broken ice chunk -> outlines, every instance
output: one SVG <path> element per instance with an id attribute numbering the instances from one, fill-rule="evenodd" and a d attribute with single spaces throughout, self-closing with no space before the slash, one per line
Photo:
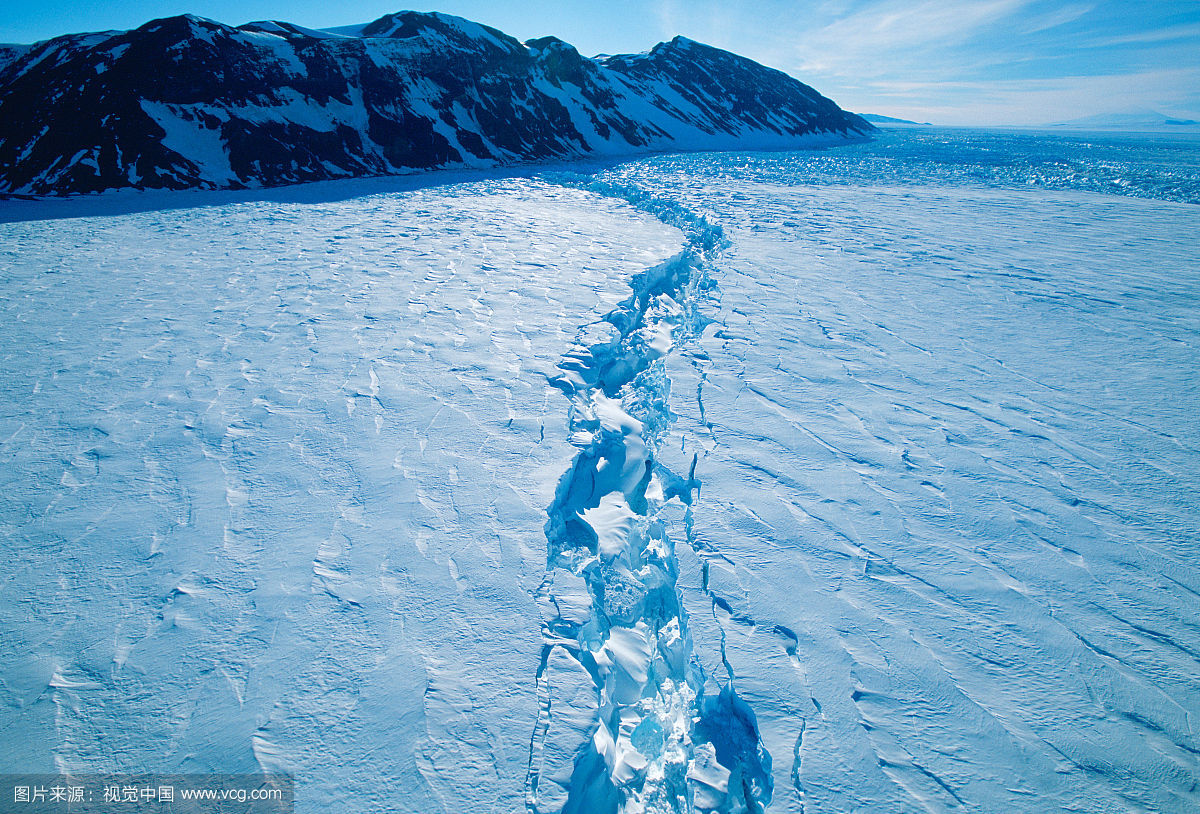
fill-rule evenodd
<path id="1" fill-rule="evenodd" d="M 715 750 L 711 744 L 705 743 L 696 747 L 693 758 L 689 763 L 687 778 L 692 782 L 695 805 L 699 810 L 715 810 L 724 806 L 727 796 L 730 771 L 717 761 Z"/>
<path id="2" fill-rule="evenodd" d="M 590 675 L 575 657 L 562 647 L 553 647 L 547 661 L 546 683 L 554 689 L 553 706 L 540 755 L 540 775 L 543 781 L 538 787 L 538 811 L 558 811 L 566 802 L 576 760 L 587 742 L 589 733 L 596 719 L 598 705 Z"/>
<path id="3" fill-rule="evenodd" d="M 554 572 L 551 593 L 558 618 L 573 624 L 582 625 L 587 623 L 591 616 L 592 600 L 585 579 L 567 571 L 559 569 Z"/>
<path id="4" fill-rule="evenodd" d="M 615 627 L 610 630 L 608 639 L 597 657 L 597 661 L 607 672 L 606 689 L 608 696 L 619 705 L 632 704 L 639 700 L 647 681 L 651 655 L 650 631 L 645 622 L 639 621 L 634 628 Z"/>
<path id="5" fill-rule="evenodd" d="M 658 639 L 658 648 L 663 658 L 669 666 L 671 672 L 676 675 L 681 675 L 685 668 L 690 649 L 681 629 L 678 617 L 672 619 L 660 629 Z"/>
<path id="6" fill-rule="evenodd" d="M 595 393 L 593 400 L 593 409 L 603 428 L 613 432 L 619 432 L 626 435 L 633 434 L 640 434 L 643 430 L 643 424 L 629 415 L 624 409 L 619 399 L 610 398 L 601 393 Z"/>
<path id="7" fill-rule="evenodd" d="M 633 518 L 637 516 L 630 508 L 623 494 L 619 492 L 612 492 L 601 497 L 599 506 L 582 512 L 580 516 L 595 533 L 598 541 L 598 552 L 604 560 L 618 557 L 625 552 L 632 529 Z"/>

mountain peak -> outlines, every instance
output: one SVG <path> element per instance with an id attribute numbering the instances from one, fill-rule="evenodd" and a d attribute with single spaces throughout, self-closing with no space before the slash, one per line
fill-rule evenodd
<path id="1" fill-rule="evenodd" d="M 401 11 L 385 15 L 363 27 L 361 36 L 371 38 L 406 39 L 441 35 L 455 41 L 487 42 L 507 48 L 520 45 L 516 39 L 494 28 L 456 16 L 438 12 Z"/>
<path id="2" fill-rule="evenodd" d="M 285 38 L 320 39 L 329 39 L 346 38 L 346 35 L 331 31 L 306 28 L 298 25 L 282 21 L 265 20 L 251 22 L 238 26 L 239 30 L 273 35 Z"/>
<path id="3" fill-rule="evenodd" d="M 673 53 L 682 53 L 693 49 L 713 51 L 719 51 L 719 49 L 691 39 L 682 35 L 677 35 L 668 41 L 663 41 L 652 47 L 648 53 L 652 55 L 668 52 Z"/>
<path id="4" fill-rule="evenodd" d="M 524 44 L 527 48 L 534 50 L 576 50 L 574 46 L 555 36 L 550 35 L 526 40 Z"/>
<path id="5" fill-rule="evenodd" d="M 150 20 L 135 31 L 147 31 L 168 30 L 179 31 L 184 29 L 210 31 L 215 30 L 233 30 L 231 27 L 214 20 L 189 13 Z"/>

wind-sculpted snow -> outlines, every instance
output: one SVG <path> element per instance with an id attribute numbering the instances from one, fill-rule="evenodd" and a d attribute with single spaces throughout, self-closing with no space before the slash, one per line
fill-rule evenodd
<path id="1" fill-rule="evenodd" d="M 132 31 L 66 36 L 28 46 L 0 46 L 0 193 L 59 194 L 121 188 L 240 188 L 431 169 L 678 149 L 788 148 L 860 139 L 875 128 L 792 77 L 735 55 L 679 37 L 638 55 L 588 59 L 554 36 L 520 42 L 496 30 L 454 16 L 403 11 L 360 26 L 321 32 L 271 20 L 233 27 L 189 15 L 152 21 Z"/>
<path id="2" fill-rule="evenodd" d="M 1200 335 L 1195 206 L 1074 192 L 980 188 L 910 175 L 907 186 L 856 186 L 836 178 L 845 157 L 833 154 L 827 184 L 788 183 L 788 167 L 818 164 L 798 155 L 739 167 L 740 157 L 666 157 L 634 162 L 600 177 L 710 211 L 731 242 L 721 259 L 721 301 L 692 354 L 667 357 L 673 421 L 660 446 L 695 465 L 705 496 L 692 510 L 697 541 L 719 547 L 723 556 L 698 564 L 680 547 L 678 584 L 685 609 L 717 605 L 688 619 L 697 657 L 709 672 L 731 665 L 774 764 L 773 810 L 902 812 L 1193 811 L 1200 803 L 1200 748 L 1194 723 L 1200 711 L 1196 501 L 1200 430 L 1193 402 Z M 703 181 L 719 168 L 720 184 Z"/>
<path id="3" fill-rule="evenodd" d="M 223 772 L 286 771 L 297 774 L 298 811 L 518 811 L 524 807 L 529 729 L 537 715 L 538 585 L 545 570 L 544 512 L 572 449 L 561 432 L 559 391 L 547 383 L 579 327 L 620 306 L 631 276 L 679 250 L 680 233 L 616 201 L 526 178 L 447 182 L 401 190 L 385 179 L 310 186 L 251 197 L 236 193 L 160 193 L 151 211 L 69 218 L 94 201 L 21 202 L 0 214 L 57 218 L 0 224 L 0 482 L 4 579 L 0 587 L 0 769 L 15 770 Z"/>
<path id="4" fill-rule="evenodd" d="M 0 540 L 6 565 L 0 590 L 0 770 L 293 771 L 300 811 L 543 812 L 1143 812 L 1190 814 L 1200 805 L 1199 575 L 1200 418 L 1194 408 L 1200 340 L 1200 237 L 1191 179 L 1200 151 L 1178 140 L 1100 145 L 1081 154 L 1064 191 L 1020 181 L 1027 169 L 1048 173 L 1059 141 L 925 131 L 824 153 L 670 155 L 533 173 L 362 180 L 260 192 L 184 192 L 3 203 L 0 228 Z M 946 152 L 930 138 L 981 147 Z"/>
<path id="5" fill-rule="evenodd" d="M 720 682 L 709 682 L 694 657 L 688 616 L 678 600 L 676 542 L 682 532 L 688 545 L 695 545 L 691 508 L 701 486 L 693 463 L 686 473 L 673 471 L 659 461 L 657 452 L 671 419 L 664 359 L 704 331 L 701 301 L 713 287 L 712 262 L 725 244 L 721 230 L 701 216 L 637 189 L 585 182 L 585 188 L 627 200 L 688 234 L 685 251 L 633 278 L 631 296 L 599 321 L 584 327 L 554 382 L 570 400 L 570 434 L 580 451 L 558 486 L 547 524 L 548 574 L 539 591 L 544 640 L 538 675 L 540 711 L 530 748 L 529 810 L 538 814 L 553 812 L 758 812 L 772 800 L 771 759 L 761 745 L 753 710 L 737 696 L 731 667 Z M 667 505 L 685 506 L 683 529 L 670 522 Z"/>

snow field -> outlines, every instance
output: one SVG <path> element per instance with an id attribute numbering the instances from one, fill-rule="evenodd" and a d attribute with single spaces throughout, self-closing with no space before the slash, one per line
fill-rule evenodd
<path id="1" fill-rule="evenodd" d="M 6 638 L 0 645 L 0 762 L 21 769 L 89 769 L 296 771 L 302 810 L 741 812 L 769 802 L 769 812 L 1184 812 L 1196 809 L 1200 656 L 1196 571 L 1200 445 L 1195 206 L 1025 187 L 973 165 L 971 138 L 914 160 L 896 160 L 893 141 L 829 154 L 663 156 L 576 173 L 379 192 L 395 182 L 355 182 L 281 193 L 195 196 L 192 208 L 0 225 L 4 289 L 0 515 L 9 566 L 0 583 Z M 1137 195 L 1160 196 L 1159 153 L 1121 145 Z M 896 183 L 873 183 L 843 170 L 883 160 Z M 1012 167 L 1037 166 L 1039 144 L 1015 139 Z M 37 203 L 47 218 L 94 202 Z"/>
<path id="2" fill-rule="evenodd" d="M 317 190 L 261 198 L 216 194 L 198 199 L 212 205 L 114 216 L 7 223 L 0 227 L 3 277 L 2 524 L 7 565 L 0 588 L 6 634 L 0 649 L 0 764 L 29 770 L 224 771 L 286 770 L 296 773 L 300 809 L 514 811 L 523 808 L 541 617 L 534 594 L 546 571 L 545 511 L 572 448 L 565 441 L 565 402 L 549 381 L 577 331 L 626 297 L 631 276 L 679 250 L 680 234 L 618 202 L 526 179 L 485 181 L 377 195 L 381 182 L 353 182 L 363 197 L 326 201 Z"/>
<path id="3" fill-rule="evenodd" d="M 1197 237 L 1194 206 L 1086 194 L 908 187 L 810 188 L 768 183 L 686 188 L 694 180 L 661 173 L 657 193 L 712 207 L 732 244 L 720 262 L 720 311 L 695 348 L 667 360 L 675 425 L 659 456 L 669 466 L 699 457 L 700 498 L 694 509 L 695 549 L 680 549 L 680 583 L 698 658 L 711 674 L 730 664 L 774 762 L 774 811 L 986 811 L 1187 812 L 1197 806 L 1200 627 L 1197 623 L 1197 393 Z"/>

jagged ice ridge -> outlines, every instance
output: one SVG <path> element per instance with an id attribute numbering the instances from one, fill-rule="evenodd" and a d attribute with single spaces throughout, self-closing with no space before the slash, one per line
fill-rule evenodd
<path id="1" fill-rule="evenodd" d="M 714 259 L 726 244 L 721 227 L 677 204 L 639 190 L 561 174 L 556 180 L 629 202 L 684 232 L 688 239 L 682 252 L 634 277 L 632 295 L 598 322 L 583 326 L 554 383 L 569 397 L 571 440 L 581 450 L 560 481 L 546 527 L 549 571 L 537 594 L 543 613 L 543 648 L 538 674 L 539 715 L 529 750 L 528 807 L 532 814 L 595 811 L 668 814 L 693 811 L 758 812 L 772 800 L 771 759 L 760 740 L 753 710 L 735 693 L 733 668 L 725 661 L 726 676 L 709 678 L 693 655 L 688 619 L 676 587 L 679 570 L 667 504 L 674 499 L 685 505 L 684 528 L 687 545 L 697 549 L 691 506 L 700 489 L 695 456 L 685 477 L 659 462 L 655 454 L 671 421 L 670 384 L 662 361 L 674 348 L 697 339 L 708 323 L 699 304 L 717 285 L 710 273 Z"/>

